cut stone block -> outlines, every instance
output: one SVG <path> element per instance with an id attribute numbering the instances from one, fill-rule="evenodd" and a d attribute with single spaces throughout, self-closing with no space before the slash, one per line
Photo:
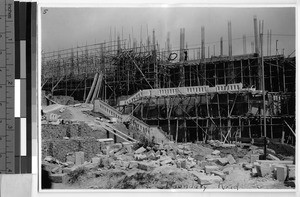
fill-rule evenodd
<path id="1" fill-rule="evenodd" d="M 213 171 L 215 171 L 219 169 L 219 167 L 217 166 L 205 166 L 205 171 L 208 175 L 209 174 Z"/>
<path id="2" fill-rule="evenodd" d="M 71 162 L 75 163 L 75 158 L 73 154 L 69 155 L 67 155 L 66 158 L 66 162 Z"/>
<path id="3" fill-rule="evenodd" d="M 258 160 L 259 160 L 259 155 L 258 154 L 255 154 L 251 155 L 250 159 L 252 164 Z"/>
<path id="4" fill-rule="evenodd" d="M 183 155 L 184 153 L 185 152 L 181 149 L 177 149 L 177 153 L 180 155 Z"/>
<path id="5" fill-rule="evenodd" d="M 207 161 L 211 162 L 215 162 L 221 157 L 219 155 L 206 155 L 205 157 Z"/>
<path id="6" fill-rule="evenodd" d="M 227 158 L 220 158 L 215 162 L 218 163 L 220 165 L 224 166 L 228 164 L 229 162 Z"/>
<path id="7" fill-rule="evenodd" d="M 291 180 L 295 180 L 295 165 L 287 165 L 288 171 L 288 179 Z"/>
<path id="8" fill-rule="evenodd" d="M 167 158 L 162 161 L 161 162 L 162 167 L 163 166 L 168 164 L 172 164 L 173 162 L 174 161 L 170 158 Z"/>
<path id="9" fill-rule="evenodd" d="M 135 151 L 135 154 L 140 154 L 146 151 L 147 150 L 143 147 L 141 147 Z"/>
<path id="10" fill-rule="evenodd" d="M 140 161 L 146 160 L 147 158 L 147 156 L 143 154 L 136 154 L 138 155 L 134 155 L 135 160 Z"/>
<path id="11" fill-rule="evenodd" d="M 213 175 L 221 177 L 224 181 L 226 176 L 222 171 L 212 171 L 211 174 L 213 174 Z"/>
<path id="12" fill-rule="evenodd" d="M 99 164 L 100 162 L 100 158 L 98 157 L 93 157 L 92 159 L 92 163 Z"/>
<path id="13" fill-rule="evenodd" d="M 267 175 L 272 173 L 271 169 L 271 165 L 269 164 L 261 164 L 257 166 L 257 170 L 259 175 L 263 177 Z"/>
<path id="14" fill-rule="evenodd" d="M 202 185 L 208 185 L 212 184 L 216 183 L 214 184 L 220 184 L 218 183 L 222 182 L 222 178 L 218 176 L 210 176 L 203 173 L 202 173 L 195 171 L 191 171 L 192 174 L 196 177 L 199 184 Z"/>
<path id="15" fill-rule="evenodd" d="M 81 152 L 75 152 L 75 165 L 82 165 L 84 162 L 84 152 L 80 151 Z"/>
<path id="16" fill-rule="evenodd" d="M 246 164 L 245 166 L 244 164 L 244 169 L 247 170 L 251 170 L 253 167 L 253 165 L 251 164 Z"/>
<path id="17" fill-rule="evenodd" d="M 182 159 L 178 160 L 180 163 L 180 167 L 186 169 L 187 167 L 187 163 L 185 159 Z"/>
<path id="18" fill-rule="evenodd" d="M 130 169 L 139 167 L 138 166 L 138 162 L 136 161 L 130 161 L 128 167 Z"/>
<path id="19" fill-rule="evenodd" d="M 152 163 L 146 162 L 138 162 L 138 169 L 145 170 L 146 171 L 150 171 L 154 169 L 155 167 L 156 166 Z"/>
<path id="20" fill-rule="evenodd" d="M 277 166 L 276 171 L 277 172 L 276 176 L 278 181 L 283 182 L 286 180 L 287 176 L 287 168 L 284 166 Z"/>
<path id="21" fill-rule="evenodd" d="M 255 167 L 253 168 L 252 169 L 251 176 L 253 177 L 257 177 L 258 175 L 257 168 Z"/>
<path id="22" fill-rule="evenodd" d="M 152 153 L 148 155 L 148 159 L 151 160 L 156 160 L 157 158 L 154 153 Z"/>
<path id="23" fill-rule="evenodd" d="M 222 182 L 222 178 L 218 176 L 216 176 L 202 175 L 198 177 L 198 180 L 199 184 L 203 185 L 218 184 L 221 182 Z"/>
<path id="24" fill-rule="evenodd" d="M 155 156 L 158 157 L 161 155 L 160 151 L 158 151 L 160 150 L 156 151 Z"/>
<path id="25" fill-rule="evenodd" d="M 233 164 L 237 162 L 236 161 L 232 155 L 230 154 L 226 156 L 228 157 L 227 158 L 229 162 L 229 164 Z"/>
<path id="26" fill-rule="evenodd" d="M 219 155 L 220 153 L 220 151 L 219 150 L 215 150 L 210 154 L 215 155 Z"/>

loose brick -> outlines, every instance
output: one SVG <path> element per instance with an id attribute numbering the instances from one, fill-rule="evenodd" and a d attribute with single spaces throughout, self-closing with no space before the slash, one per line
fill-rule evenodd
<path id="1" fill-rule="evenodd" d="M 209 174 L 213 171 L 215 171 L 219 169 L 219 167 L 217 166 L 205 166 L 205 171 L 208 175 Z"/>

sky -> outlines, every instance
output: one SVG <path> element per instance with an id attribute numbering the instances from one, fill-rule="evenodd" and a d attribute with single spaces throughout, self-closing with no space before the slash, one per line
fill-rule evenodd
<path id="1" fill-rule="evenodd" d="M 190 48 L 199 47 L 201 42 L 201 26 L 205 26 L 205 39 L 206 47 L 210 46 L 211 55 L 213 52 L 213 45 L 215 45 L 216 55 L 219 55 L 220 48 L 219 43 L 221 35 L 224 41 L 224 54 L 228 54 L 227 49 L 228 29 L 227 24 L 230 20 L 232 27 L 233 49 L 233 55 L 237 55 L 242 54 L 243 42 L 242 38 L 245 33 L 247 44 L 247 52 L 251 53 L 251 44 L 254 40 L 253 16 L 257 16 L 258 20 L 264 20 L 264 34 L 267 34 L 267 30 L 272 29 L 272 54 L 275 54 L 276 48 L 276 40 L 278 40 L 278 50 L 281 52 L 284 48 L 284 54 L 288 55 L 295 50 L 295 8 L 286 7 L 282 8 L 229 8 L 195 7 L 139 7 L 129 8 L 125 7 L 71 8 L 47 8 L 43 7 L 41 12 L 42 34 L 42 50 L 46 52 L 54 51 L 89 44 L 100 43 L 109 40 L 111 29 L 113 37 L 115 28 L 122 38 L 122 28 L 123 30 L 123 39 L 128 39 L 129 35 L 140 41 L 141 35 L 144 43 L 146 40 L 148 26 L 148 34 L 152 36 L 152 30 L 155 29 L 156 39 L 163 49 L 167 38 L 167 32 L 170 32 L 172 48 L 179 49 L 180 32 L 180 28 L 185 28 L 185 40 Z M 266 50 L 266 35 L 263 42 Z"/>

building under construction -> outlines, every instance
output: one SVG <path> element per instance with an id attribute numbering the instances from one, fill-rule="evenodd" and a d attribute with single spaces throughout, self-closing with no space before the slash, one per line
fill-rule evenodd
<path id="1" fill-rule="evenodd" d="M 282 140 L 286 143 L 295 144 L 295 57 L 287 56 L 277 53 L 271 56 L 271 31 L 266 35 L 262 36 L 263 23 L 258 26 L 256 17 L 254 20 L 254 40 L 251 53 L 246 53 L 246 36 L 243 37 L 243 50 L 240 55 L 234 56 L 232 52 L 232 43 L 231 22 L 228 23 L 228 54 L 223 54 L 224 41 L 221 36 L 219 44 L 219 52 L 211 54 L 209 49 L 205 45 L 205 28 L 201 27 L 201 46 L 189 49 L 185 41 L 185 28 L 180 29 L 180 46 L 179 50 L 172 50 L 170 42 L 170 35 L 168 34 L 164 49 L 158 44 L 153 30 L 152 35 L 147 37 L 146 43 L 121 39 L 120 35 L 113 41 L 78 47 L 43 54 L 42 63 L 42 88 L 47 94 L 71 96 L 82 102 L 98 102 L 103 106 L 107 107 L 108 115 L 114 116 L 123 120 L 120 115 L 128 115 L 144 125 L 156 126 L 161 129 L 168 138 L 180 142 L 189 142 L 215 139 L 226 142 L 242 139 L 249 140 L 264 136 L 264 112 L 266 117 L 266 133 L 268 138 L 276 140 Z M 267 51 L 262 51 L 263 43 L 267 43 Z"/>

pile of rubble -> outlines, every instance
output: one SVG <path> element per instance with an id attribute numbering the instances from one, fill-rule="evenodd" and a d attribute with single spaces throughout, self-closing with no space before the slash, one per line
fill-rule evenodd
<path id="1" fill-rule="evenodd" d="M 263 177 L 269 174 L 274 174 L 278 181 L 295 180 L 295 166 L 292 161 L 285 161 L 275 160 L 275 156 L 271 154 L 268 156 L 274 160 L 259 160 L 259 154 L 262 150 L 250 148 L 248 154 L 251 157 L 249 162 L 243 158 L 239 158 L 234 154 L 226 154 L 232 150 L 239 150 L 231 147 L 226 147 L 219 150 L 215 150 L 207 145 L 199 143 L 195 144 L 190 143 L 182 144 L 169 143 L 145 147 L 141 147 L 128 143 L 110 144 L 105 151 L 96 155 L 89 161 L 85 161 L 85 152 L 80 152 L 70 153 L 66 158 L 65 162 L 61 162 L 52 157 L 48 156 L 45 158 L 43 163 L 50 172 L 52 178 L 55 183 L 70 184 L 74 182 L 72 173 L 79 169 L 85 168 L 88 173 L 83 180 L 87 183 L 80 185 L 84 188 L 108 188 L 107 186 L 100 186 L 103 179 L 108 173 L 117 170 L 119 176 L 115 182 L 109 188 L 191 188 L 219 188 L 221 184 L 226 183 L 228 177 L 234 170 L 239 169 L 243 173 L 248 173 L 250 178 L 254 179 L 258 177 Z M 89 185 L 89 180 L 93 185 Z M 98 180 L 99 176 L 103 178 Z"/>

